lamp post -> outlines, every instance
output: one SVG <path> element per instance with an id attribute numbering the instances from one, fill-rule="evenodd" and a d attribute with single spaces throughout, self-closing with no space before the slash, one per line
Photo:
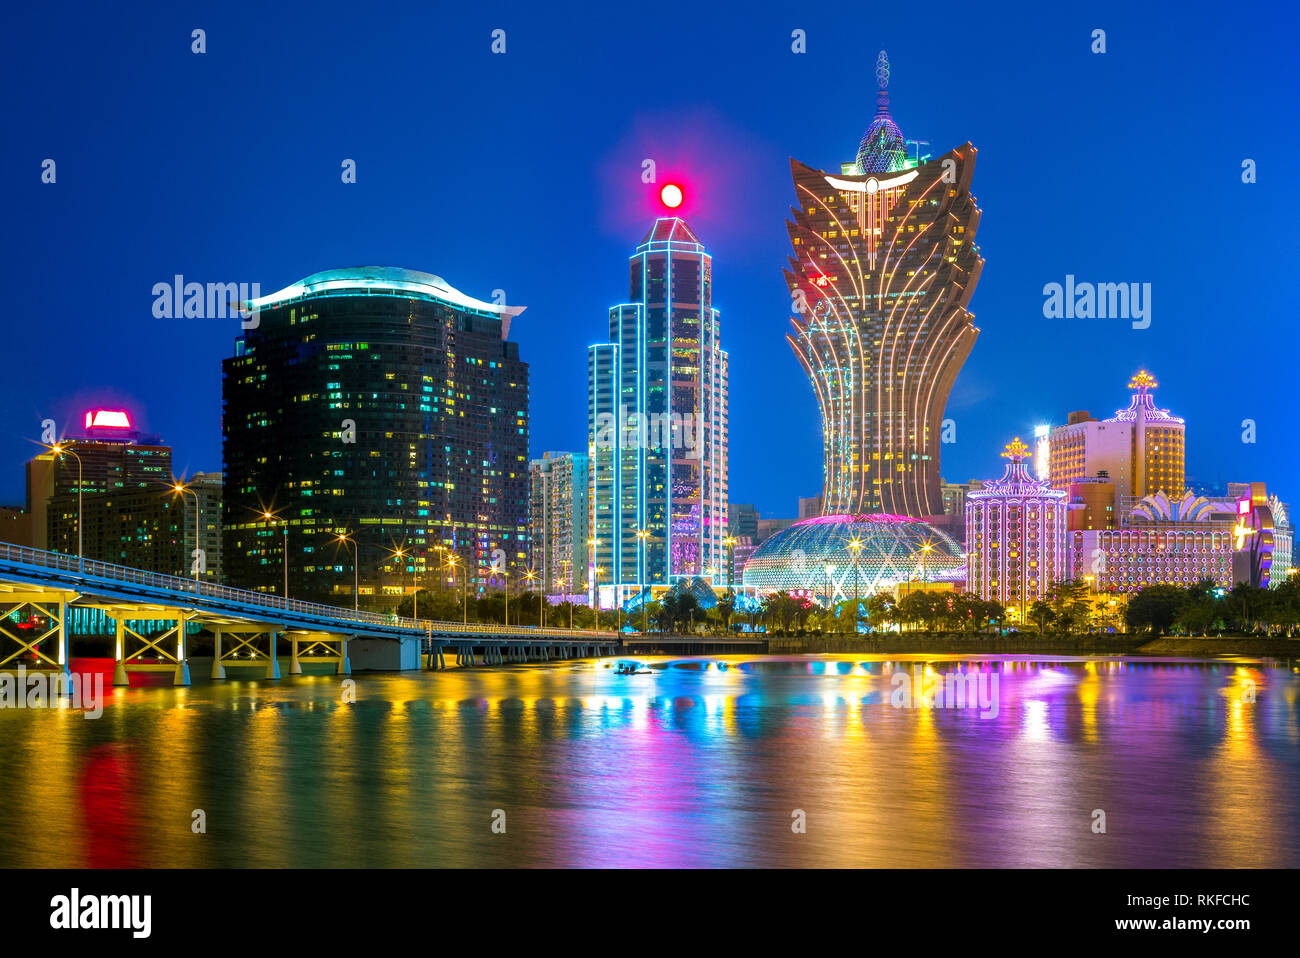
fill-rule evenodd
<path id="1" fill-rule="evenodd" d="M 465 588 L 465 576 L 461 576 L 462 594 L 463 624 L 467 625 L 467 598 Z M 448 558 L 448 562 L 452 572 L 452 577 L 453 587 L 455 584 L 455 575 L 456 569 L 460 562 L 460 557 L 452 553 Z"/>
<path id="2" fill-rule="evenodd" d="M 544 629 L 544 598 L 540 592 L 537 593 L 539 604 L 539 630 Z M 529 583 L 530 590 L 532 589 L 533 583 L 538 577 L 531 567 L 524 575 Z"/>
<path id="3" fill-rule="evenodd" d="M 174 492 L 182 496 L 182 505 L 184 495 L 188 494 L 194 496 L 195 506 L 195 552 L 201 551 L 200 542 L 200 505 L 197 491 L 190 489 L 178 480 L 174 480 L 172 488 Z M 195 555 L 193 566 L 196 591 L 199 578 L 199 564 Z"/>
<path id="4" fill-rule="evenodd" d="M 734 592 L 734 546 L 737 539 L 733 536 L 727 536 L 723 541 L 728 550 L 727 578 L 728 592 Z"/>
<path id="5" fill-rule="evenodd" d="M 858 634 L 860 621 L 859 616 L 859 606 L 860 602 L 858 568 L 859 556 L 862 546 L 861 539 L 855 538 L 849 544 L 852 553 L 854 577 L 854 614 L 853 621 L 854 627 L 853 631 L 855 636 Z"/>
<path id="6" fill-rule="evenodd" d="M 650 533 L 648 529 L 636 529 L 636 535 L 640 542 L 641 560 L 639 564 L 638 579 L 648 580 L 649 576 L 645 574 L 647 563 L 646 550 Z M 647 625 L 648 619 L 647 615 L 648 595 L 642 592 L 643 624 L 642 635 L 648 631 Z M 645 581 L 638 583 L 643 590 L 649 589 Z"/>
<path id="7" fill-rule="evenodd" d="M 404 594 L 406 581 L 406 571 L 403 560 L 406 556 L 404 547 L 400 547 L 394 550 L 390 550 L 390 558 L 400 561 L 401 583 L 400 587 L 402 594 Z M 400 598 L 399 600 L 399 608 L 400 606 Z"/>
<path id="8" fill-rule="evenodd" d="M 444 559 L 443 554 L 446 550 L 445 545 L 437 545 L 434 550 L 439 554 L 435 565 L 439 571 L 438 577 L 439 589 L 440 594 L 444 590 L 443 587 L 444 584 L 441 572 L 444 566 Z"/>
<path id="9" fill-rule="evenodd" d="M 269 522 L 278 522 L 283 523 L 283 565 L 284 587 L 284 598 L 288 598 L 288 525 L 287 519 L 279 519 L 268 510 L 264 511 L 263 518 Z"/>
<path id="10" fill-rule="evenodd" d="M 350 533 L 346 533 L 340 534 L 336 534 L 336 539 L 339 544 L 346 543 L 353 546 L 354 571 L 354 611 L 359 611 L 359 544 L 352 538 Z"/>
<path id="11" fill-rule="evenodd" d="M 508 570 L 503 569 L 501 572 L 504 588 L 504 611 L 505 625 L 509 627 L 508 601 L 509 599 L 509 575 Z"/>
<path id="12" fill-rule="evenodd" d="M 56 444 L 50 448 L 56 455 L 61 456 L 65 453 L 72 456 L 78 463 L 78 501 L 77 520 L 79 572 L 81 569 L 84 554 L 83 549 L 83 536 L 82 532 L 83 522 L 83 470 L 82 463 L 78 455 L 70 449 L 60 444 Z"/>

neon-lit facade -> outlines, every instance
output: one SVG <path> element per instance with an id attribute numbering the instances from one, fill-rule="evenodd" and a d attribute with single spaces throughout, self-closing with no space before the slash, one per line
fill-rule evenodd
<path id="1" fill-rule="evenodd" d="M 727 462 L 727 353 L 720 348 L 719 313 L 712 306 L 712 258 L 684 220 L 676 217 L 659 217 L 630 258 L 630 300 L 609 310 L 609 342 L 588 347 L 590 506 L 591 538 L 595 540 L 592 564 L 595 584 L 618 584 L 624 598 L 640 585 L 667 586 L 674 580 L 699 576 L 721 582 L 726 578 Z"/>
<path id="2" fill-rule="evenodd" d="M 787 225 L 793 252 L 785 276 L 792 298 L 793 332 L 786 337 L 812 383 L 820 408 L 823 428 L 824 484 L 821 507 L 824 514 L 884 512 L 912 516 L 942 515 L 939 458 L 943 414 L 949 392 L 979 333 L 967 308 L 984 263 L 974 242 L 980 214 L 970 191 L 977 151 L 969 142 L 937 158 L 911 158 L 888 110 L 888 64 L 882 52 L 878 68 L 878 109 L 854 162 L 843 164 L 841 174 L 833 175 L 790 160 L 796 199 Z"/>
<path id="3" fill-rule="evenodd" d="M 827 515 L 799 521 L 764 542 L 744 564 L 744 588 L 762 594 L 785 591 L 825 603 L 891 591 L 904 582 L 943 581 L 966 568 L 959 544 L 918 518 L 886 514 L 865 515 Z"/>
<path id="4" fill-rule="evenodd" d="M 1066 493 L 1052 488 L 1048 480 L 1037 480 L 1029 475 L 1026 463 L 1031 451 L 1018 437 L 1001 453 L 1008 462 L 1003 476 L 966 495 L 967 589 L 986 600 L 995 600 L 1018 612 L 1021 619 L 1034 602 L 1045 598 L 1052 584 L 1068 578 L 1065 545 L 1068 503 Z"/>

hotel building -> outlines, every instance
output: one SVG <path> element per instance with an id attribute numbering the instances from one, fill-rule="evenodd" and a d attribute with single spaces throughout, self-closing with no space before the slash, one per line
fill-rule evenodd
<path id="1" fill-rule="evenodd" d="M 877 63 L 877 110 L 854 159 L 833 174 L 790 160 L 796 199 L 787 225 L 793 253 L 784 274 L 792 298 L 793 332 L 786 337 L 810 380 L 821 410 L 824 462 L 821 514 L 887 513 L 918 517 L 943 515 L 939 465 L 942 419 L 950 390 L 978 335 L 968 306 L 984 263 L 974 242 L 980 214 L 970 191 L 977 151 L 969 142 L 936 158 L 911 156 L 888 108 L 889 63 L 882 50 Z"/>
<path id="2" fill-rule="evenodd" d="M 609 310 L 608 340 L 588 349 L 590 497 L 589 513 L 596 583 L 621 602 L 645 587 L 666 587 L 675 581 L 700 576 L 719 582 L 726 579 L 728 359 L 720 344 L 718 311 L 712 307 L 712 258 L 686 222 L 677 216 L 658 218 L 629 259 L 629 300 Z"/>
<path id="3" fill-rule="evenodd" d="M 1046 598 L 1053 585 L 1069 577 L 1065 546 L 1067 501 L 1065 492 L 1052 488 L 1048 481 L 1031 478 L 1026 463 L 1031 449 L 1017 437 L 1001 454 L 1009 461 L 1002 477 L 966 494 L 967 590 L 985 599 L 1000 602 L 1023 620 L 1032 603 Z"/>
<path id="4" fill-rule="evenodd" d="M 357 568 L 361 607 L 390 612 L 405 592 L 431 587 L 440 575 L 481 593 L 523 573 L 528 561 L 529 369 L 508 337 L 511 319 L 523 309 L 477 300 L 429 274 L 384 266 L 322 271 L 251 303 L 259 322 L 237 341 L 234 355 L 224 361 L 225 561 L 231 585 L 280 593 L 286 549 L 290 596 L 350 606 Z"/>
<path id="5" fill-rule="evenodd" d="M 1049 477 L 1053 487 L 1067 491 L 1077 507 L 1071 514 L 1071 529 L 1114 528 L 1139 499 L 1156 494 L 1179 498 L 1186 492 L 1185 463 L 1185 420 L 1155 406 L 1152 391 L 1158 383 L 1143 369 L 1128 384 L 1133 393 L 1129 407 L 1118 411 L 1112 418 L 1100 422 L 1085 412 L 1071 412 L 1065 425 L 1053 427 L 1049 433 Z"/>

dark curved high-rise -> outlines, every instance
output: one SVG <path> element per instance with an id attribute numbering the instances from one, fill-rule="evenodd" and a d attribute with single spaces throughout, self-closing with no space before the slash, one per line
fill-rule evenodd
<path id="1" fill-rule="evenodd" d="M 403 592 L 446 584 L 448 556 L 458 555 L 457 589 L 467 572 L 469 591 L 500 587 L 528 564 L 529 371 L 508 335 L 510 319 L 523 309 L 477 301 L 427 273 L 380 266 L 320 272 L 253 303 L 260 313 L 223 365 L 225 493 L 224 540 L 226 578 L 234 586 L 280 592 L 286 543 L 291 597 L 351 604 L 355 553 L 363 608 L 393 609 Z M 342 531 L 356 540 L 356 547 L 336 541 Z"/>
<path id="2" fill-rule="evenodd" d="M 788 226 L 793 253 L 785 274 L 792 298 L 794 332 L 787 338 L 815 388 L 823 421 L 824 467 L 822 514 L 888 513 L 918 517 L 941 514 L 939 455 L 944 410 L 950 389 L 978 334 L 967 307 L 984 263 L 974 242 L 980 213 L 970 192 L 976 151 L 969 142 L 938 157 L 911 158 L 888 107 L 889 64 L 882 50 L 877 67 L 879 86 L 877 113 L 861 142 L 856 160 L 832 175 L 791 160 L 796 199 Z"/>

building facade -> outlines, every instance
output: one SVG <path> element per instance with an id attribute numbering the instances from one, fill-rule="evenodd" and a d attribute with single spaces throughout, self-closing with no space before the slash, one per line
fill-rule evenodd
<path id="1" fill-rule="evenodd" d="M 549 452 L 530 463 L 530 533 L 532 549 L 530 568 L 536 579 L 533 587 L 551 595 L 570 595 L 591 591 L 594 569 L 590 567 L 588 507 L 589 503 L 589 479 L 588 460 L 585 454 Z"/>
<path id="2" fill-rule="evenodd" d="M 728 507 L 728 359 L 720 343 L 718 311 L 712 307 L 712 258 L 685 221 L 676 217 L 658 218 L 630 258 L 629 301 L 609 310 L 608 342 L 588 347 L 588 453 L 590 464 L 590 516 L 597 584 L 617 586 L 611 592 L 624 600 L 644 587 L 664 587 L 677 580 L 702 577 L 720 581 L 725 578 Z"/>
<path id="3" fill-rule="evenodd" d="M 281 592 L 286 553 L 290 596 L 351 605 L 355 570 L 361 606 L 385 612 L 394 608 L 403 593 L 446 579 L 474 594 L 501 587 L 525 570 L 528 560 L 529 369 L 508 337 L 510 320 L 523 309 L 469 298 L 435 275 L 386 266 L 323 271 L 251 303 L 259 322 L 243 334 L 223 368 L 225 490 L 224 561 L 231 585 L 270 592 Z"/>
<path id="4" fill-rule="evenodd" d="M 1052 488 L 1048 481 L 1031 478 L 1026 463 L 1031 449 L 1017 437 L 1001 454 L 1009 461 L 1002 477 L 966 494 L 967 590 L 987 600 L 1002 602 L 1021 622 L 1034 602 L 1045 599 L 1054 584 L 1069 578 L 1065 547 L 1067 502 L 1065 492 Z"/>
<path id="5" fill-rule="evenodd" d="M 943 416 L 949 392 L 978 335 L 968 305 L 984 265 L 974 241 L 980 213 L 970 192 L 977 151 L 969 142 L 937 158 L 911 157 L 888 109 L 889 64 L 883 50 L 877 63 L 878 111 L 862 140 L 856 160 L 833 174 L 790 160 L 796 199 L 787 225 L 793 253 L 784 275 L 791 295 L 793 332 L 786 337 L 812 384 L 821 411 L 824 460 L 821 514 L 882 512 L 919 517 L 942 515 L 939 461 Z"/>
<path id="6" fill-rule="evenodd" d="M 1112 418 L 1099 421 L 1085 412 L 1071 412 L 1065 425 L 1051 427 L 1048 438 L 1048 470 L 1052 487 L 1068 492 L 1084 506 L 1072 513 L 1072 529 L 1117 528 L 1139 500 L 1156 493 L 1179 499 L 1185 492 L 1185 420 L 1155 406 L 1152 391 L 1158 384 L 1148 371 L 1142 369 L 1128 384 L 1133 393 L 1129 407 L 1118 411 Z M 1108 504 L 1100 499 L 1108 489 L 1112 497 Z"/>

